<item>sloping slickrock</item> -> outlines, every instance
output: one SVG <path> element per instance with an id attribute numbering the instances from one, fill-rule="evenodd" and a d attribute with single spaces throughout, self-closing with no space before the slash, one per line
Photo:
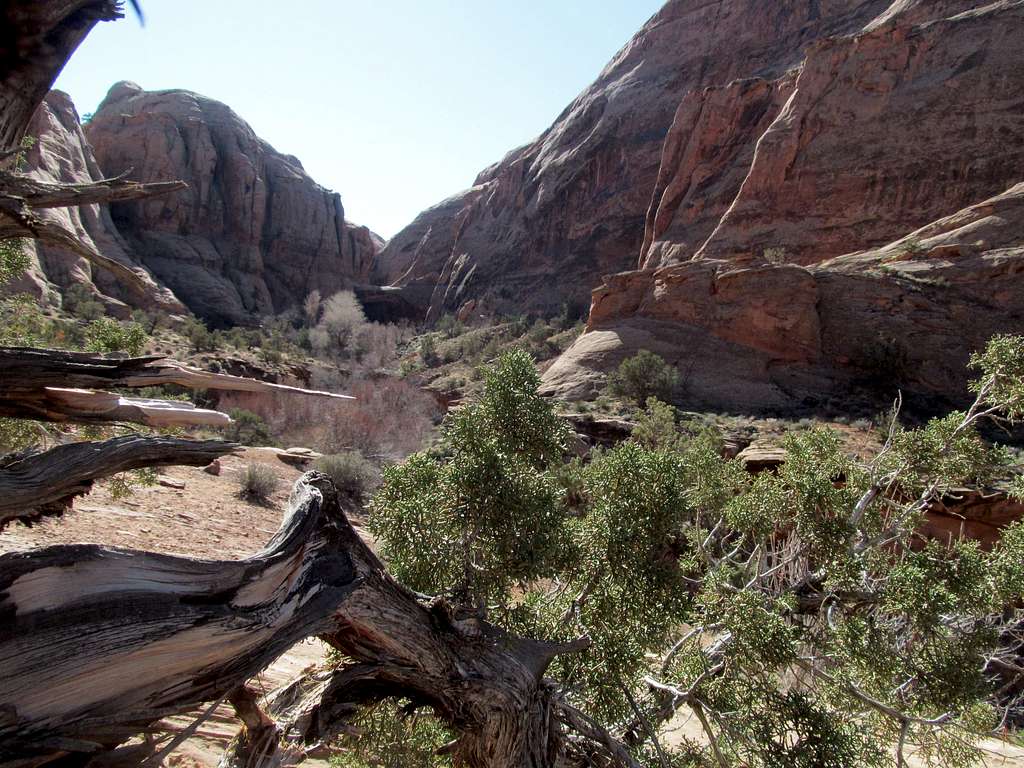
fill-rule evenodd
<path id="1" fill-rule="evenodd" d="M 706 259 L 614 276 L 594 292 L 589 328 L 543 375 L 543 391 L 572 399 L 590 398 L 604 385 L 606 374 L 639 348 L 650 348 L 680 369 L 685 406 L 764 411 L 820 406 L 833 399 L 848 407 L 847 393 L 882 382 L 891 395 L 897 385 L 909 395 L 939 405 L 962 401 L 967 394 L 967 358 L 997 332 L 1024 332 L 1024 183 L 1003 193 L 928 225 L 881 249 L 852 254 L 807 267 L 786 264 L 742 266 L 730 261 Z"/>
<path id="2" fill-rule="evenodd" d="M 83 285 L 104 305 L 110 314 L 126 318 L 134 306 L 169 314 L 185 314 L 187 310 L 168 289 L 157 284 L 150 273 L 134 259 L 126 243 L 117 230 L 106 205 L 93 204 L 74 208 L 39 209 L 40 217 L 59 222 L 66 230 L 77 232 L 85 243 L 105 255 L 133 268 L 139 277 L 138 284 L 129 285 L 78 255 L 52 245 L 25 240 L 34 265 L 24 277 L 10 286 L 8 290 L 31 293 L 52 303 L 58 303 L 60 292 L 72 285 Z M 25 153 L 25 167 L 32 176 L 44 181 L 60 183 L 86 183 L 103 178 L 92 150 L 82 131 L 78 115 L 69 96 L 61 91 L 51 91 L 33 117 L 27 133 L 35 142 Z"/>
<path id="3" fill-rule="evenodd" d="M 670 0 L 613 59 L 594 84 L 584 91 L 537 140 L 514 151 L 478 176 L 472 188 L 421 214 L 413 224 L 390 240 L 383 253 L 378 278 L 385 282 L 436 281 L 429 316 L 457 310 L 467 299 L 483 299 L 492 311 L 557 310 L 564 301 L 583 303 L 601 275 L 634 267 L 644 236 L 644 220 L 658 176 L 663 144 L 679 104 L 687 93 L 745 78 L 779 79 L 802 61 L 804 46 L 823 38 L 860 29 L 888 8 L 888 0 L 845 0 L 756 2 L 752 0 Z"/>
<path id="4" fill-rule="evenodd" d="M 132 168 L 131 178 L 149 181 L 184 179 L 190 188 L 164 197 L 112 205 L 113 219 L 140 260 L 194 312 L 215 325 L 252 324 L 254 315 L 280 312 L 298 304 L 315 288 L 324 296 L 367 280 L 380 242 L 368 229 L 347 223 L 340 196 L 314 183 L 297 159 L 277 152 L 226 105 L 185 90 L 146 92 L 133 83 L 122 82 L 114 85 L 85 130 L 103 172 L 112 176 Z"/>

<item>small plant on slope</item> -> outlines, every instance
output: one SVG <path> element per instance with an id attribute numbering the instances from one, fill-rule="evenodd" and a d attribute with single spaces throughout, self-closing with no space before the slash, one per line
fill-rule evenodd
<path id="1" fill-rule="evenodd" d="M 609 389 L 613 395 L 630 399 L 639 407 L 643 407 L 651 396 L 663 401 L 671 401 L 679 385 L 679 375 L 676 369 L 659 356 L 647 350 L 640 350 L 637 354 L 622 361 L 617 370 L 609 376 Z"/>

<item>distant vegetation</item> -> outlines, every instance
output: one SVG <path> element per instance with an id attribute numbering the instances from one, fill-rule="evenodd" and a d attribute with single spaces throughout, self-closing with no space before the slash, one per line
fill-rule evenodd
<path id="1" fill-rule="evenodd" d="M 238 480 L 240 498 L 251 502 L 263 504 L 267 503 L 280 484 L 279 478 L 272 468 L 267 465 L 253 462 L 246 465 L 239 475 Z"/>
<path id="2" fill-rule="evenodd" d="M 664 401 L 672 400 L 679 386 L 680 377 L 677 370 L 662 358 L 648 350 L 640 350 L 637 354 L 622 361 L 617 370 L 609 376 L 609 390 L 613 395 L 629 399 L 635 404 L 642 407 L 651 396 Z"/>

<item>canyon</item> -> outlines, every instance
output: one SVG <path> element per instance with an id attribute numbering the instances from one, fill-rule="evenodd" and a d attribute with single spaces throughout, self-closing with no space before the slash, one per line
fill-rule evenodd
<path id="1" fill-rule="evenodd" d="M 94 116 L 81 127 L 68 97 L 53 91 L 29 131 L 40 138 L 26 159 L 41 179 L 83 180 L 126 173 L 140 181 L 185 180 L 189 188 L 163 197 L 62 212 L 95 246 L 140 274 L 139 284 L 129 289 L 75 255 L 40 247 L 26 287 L 40 296 L 73 283 L 86 283 L 115 315 L 140 305 L 173 314 L 191 311 L 213 326 L 245 325 L 298 305 L 309 292 L 355 288 L 373 319 L 437 320 L 444 315 L 589 314 L 586 332 L 544 375 L 545 392 L 567 399 L 592 398 L 617 363 L 640 348 L 653 349 L 681 370 L 683 405 L 764 411 L 823 407 L 886 378 L 924 403 L 948 404 L 964 397 L 968 356 L 993 334 L 1023 329 L 1024 217 L 1020 169 L 1024 160 L 1024 53 L 1024 4 L 1016 0 L 837 0 L 761 3 L 745 0 L 669 0 L 539 138 L 479 173 L 472 186 L 425 211 L 387 243 L 346 219 L 340 197 L 312 181 L 296 158 L 276 152 L 227 106 L 187 91 L 147 92 L 128 82 L 116 83 Z"/>
<path id="2" fill-rule="evenodd" d="M 226 105 L 187 91 L 146 92 L 130 82 L 116 83 L 95 113 L 83 127 L 68 96 L 52 91 L 33 119 L 28 133 L 38 139 L 27 152 L 26 164 L 38 178 L 77 183 L 125 174 L 134 179 L 184 180 L 188 188 L 156 198 L 46 214 L 75 217 L 74 228 L 110 256 L 134 268 L 141 278 L 132 295 L 79 257 L 52 246 L 39 247 L 28 279 L 38 295 L 75 283 L 87 285 L 112 314 L 123 315 L 133 306 L 180 314 L 190 311 L 212 326 L 256 325 L 261 317 L 299 306 L 313 289 L 327 295 L 366 280 L 383 241 L 368 229 L 347 222 L 340 195 L 314 183 L 297 158 L 278 153 Z"/>

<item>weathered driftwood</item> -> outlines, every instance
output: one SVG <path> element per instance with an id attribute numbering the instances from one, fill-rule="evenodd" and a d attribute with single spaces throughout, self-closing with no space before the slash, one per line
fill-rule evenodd
<path id="1" fill-rule="evenodd" d="M 107 424 L 119 422 L 131 422 L 156 428 L 201 426 L 222 427 L 230 425 L 232 421 L 230 417 L 222 412 L 199 408 L 188 402 L 126 397 L 115 393 L 91 390 L 46 388 L 33 403 L 31 418 L 56 422 L 97 423 Z M 16 404 L 0 402 L 0 413 L 21 416 L 28 415 Z"/>
<path id="2" fill-rule="evenodd" d="M 127 421 L 154 426 L 222 425 L 231 422 L 225 414 L 195 408 L 182 402 L 132 398 L 96 390 L 108 388 L 135 388 L 164 385 L 177 385 L 190 388 L 258 392 L 288 392 L 331 399 L 352 400 L 349 396 L 270 383 L 250 378 L 207 372 L 159 357 L 110 358 L 95 354 L 26 348 L 0 347 L 0 415 L 57 422 L 104 423 Z"/>
<path id="3" fill-rule="evenodd" d="M 221 441 L 197 441 L 166 437 L 125 436 L 99 442 L 81 442 L 62 445 L 41 453 L 10 457 L 0 462 L 0 530 L 13 520 L 26 520 L 65 509 L 74 497 L 89 492 L 94 480 L 141 468 L 176 465 L 203 466 L 235 449 L 235 444 Z"/>
<path id="4" fill-rule="evenodd" d="M 482 768 L 583 764 L 584 755 L 600 754 L 604 765 L 632 765 L 619 746 L 563 701 L 543 672 L 556 654 L 578 650 L 584 643 L 556 646 L 513 637 L 485 623 L 455 618 L 443 602 L 428 602 L 397 584 L 347 521 L 333 486 L 324 476 L 310 472 L 296 485 L 290 514 L 266 550 L 239 562 L 216 562 L 83 545 L 58 547 L 0 556 L 0 766 L 61 754 L 73 762 L 106 755 L 160 718 L 229 696 L 254 728 L 254 738 L 269 729 L 280 729 L 282 739 L 236 739 L 236 759 L 263 766 L 282 763 L 278 749 L 317 742 L 344 726 L 345 719 L 364 704 L 395 696 L 429 707 L 461 734 L 450 750 L 460 765 Z M 251 710 L 237 688 L 294 642 L 318 634 L 343 652 L 351 663 L 331 674 L 316 692 L 316 706 L 300 708 L 291 722 L 272 725 Z"/>
<path id="5" fill-rule="evenodd" d="M 139 283 L 142 279 L 136 269 L 96 251 L 73 232 L 66 229 L 55 220 L 39 217 L 34 210 L 38 208 L 67 207 L 149 197 L 168 193 L 187 187 L 183 181 L 174 181 L 146 184 L 129 181 L 121 177 L 84 184 L 56 184 L 39 181 L 23 174 L 0 171 L 0 239 L 24 237 L 40 240 L 69 250 L 106 269 L 120 279 L 132 283 Z"/>

